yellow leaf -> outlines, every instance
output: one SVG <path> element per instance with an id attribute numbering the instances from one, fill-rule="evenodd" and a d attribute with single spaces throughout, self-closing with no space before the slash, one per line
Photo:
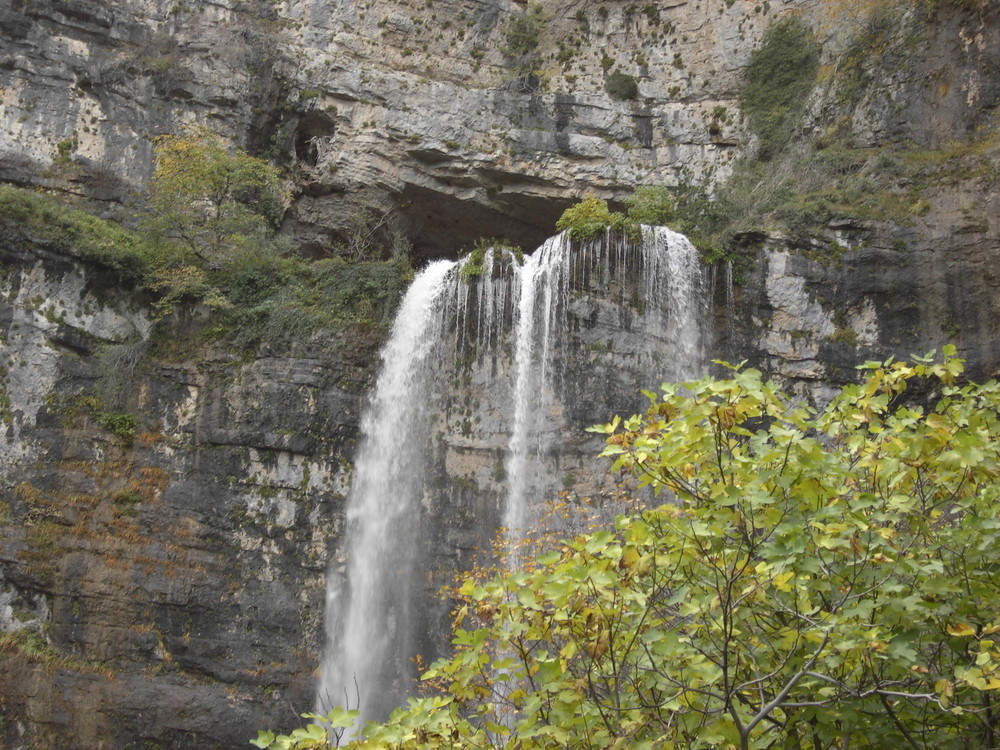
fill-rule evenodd
<path id="1" fill-rule="evenodd" d="M 788 592 L 792 589 L 788 582 L 794 577 L 794 572 L 789 571 L 787 572 L 781 573 L 775 576 L 773 580 L 775 587 L 784 592 Z"/>
<path id="2" fill-rule="evenodd" d="M 975 636 L 976 632 L 975 628 L 965 622 L 953 625 L 947 625 L 947 632 L 953 636 L 960 637 L 964 637 Z"/>
<path id="3" fill-rule="evenodd" d="M 939 697 L 942 707 L 947 708 L 950 702 L 950 698 L 954 695 L 954 685 L 949 679 L 939 679 L 935 684 L 934 688 Z"/>

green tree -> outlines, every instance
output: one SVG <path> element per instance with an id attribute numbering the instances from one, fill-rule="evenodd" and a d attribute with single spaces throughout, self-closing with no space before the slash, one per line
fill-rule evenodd
<path id="1" fill-rule="evenodd" d="M 539 557 L 534 567 L 485 580 L 470 578 L 460 587 L 452 657 L 437 662 L 423 675 L 431 694 L 412 700 L 381 725 L 370 724 L 354 746 L 368 748 L 811 748 L 996 748 L 1000 681 L 1000 567 L 996 553 L 1000 529 L 1000 385 L 955 385 L 963 365 L 948 348 L 943 361 L 868 363 L 861 384 L 848 386 L 820 413 L 796 403 L 753 369 L 734 368 L 729 379 L 665 385 L 644 414 L 598 427 L 614 467 L 669 498 L 664 505 L 618 519 L 614 528 L 580 536 Z M 912 388 L 940 397 L 933 409 L 905 402 Z M 323 747 L 276 744 L 281 738 L 262 736 L 263 747 Z"/>
<path id="2" fill-rule="evenodd" d="M 576 204 L 566 209 L 556 223 L 556 228 L 561 231 L 568 231 L 571 238 L 575 240 L 582 240 L 593 239 L 609 228 L 614 229 L 623 229 L 625 224 L 625 218 L 621 213 L 611 212 L 606 201 L 588 193 Z"/>
<path id="3" fill-rule="evenodd" d="M 179 242 L 205 262 L 217 263 L 233 252 L 271 239 L 281 217 L 285 198 L 279 171 L 267 162 L 239 150 L 230 150 L 218 136 L 202 129 L 182 135 L 164 135 L 155 139 L 156 167 L 148 189 L 149 213 L 145 220 L 145 227 L 158 237 Z"/>

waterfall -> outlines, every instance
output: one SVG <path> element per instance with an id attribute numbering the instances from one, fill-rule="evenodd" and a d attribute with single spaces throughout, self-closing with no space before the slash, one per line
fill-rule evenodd
<path id="1" fill-rule="evenodd" d="M 346 576 L 329 575 L 327 589 L 327 631 L 332 638 L 318 688 L 318 703 L 323 711 L 335 705 L 361 706 L 365 717 L 384 716 L 400 702 L 398 678 L 410 670 L 408 662 L 413 654 L 412 604 L 418 543 L 415 524 L 423 489 L 422 477 L 427 449 L 429 391 L 441 332 L 441 305 L 453 263 L 439 260 L 419 274 L 405 296 L 381 358 L 383 366 L 361 426 L 363 442 L 357 455 L 355 477 L 348 502 L 346 543 L 347 559 Z"/>
<path id="2" fill-rule="evenodd" d="M 488 540 L 496 527 L 505 525 L 514 548 L 523 531 L 532 529 L 538 503 L 570 485 L 590 493 L 603 481 L 593 438 L 585 436 L 583 427 L 642 407 L 641 389 L 694 376 L 704 370 L 704 329 L 708 308 L 704 270 L 687 238 L 664 228 L 643 227 L 641 242 L 610 234 L 586 243 L 572 243 L 565 234 L 550 239 L 521 264 L 510 250 L 487 250 L 478 256 L 479 276 L 464 280 L 461 265 L 437 261 L 419 274 L 404 299 L 382 357 L 382 370 L 362 422 L 362 436 L 348 508 L 345 569 L 332 569 L 328 578 L 327 625 L 330 642 L 320 681 L 318 701 L 321 712 L 335 705 L 360 706 L 363 719 L 383 720 L 410 690 L 418 627 L 435 627 L 426 614 L 433 567 L 461 567 L 477 533 Z"/>
<path id="3" fill-rule="evenodd" d="M 508 491 L 504 521 L 514 549 L 523 531 L 534 524 L 531 509 L 535 500 L 551 495 L 558 483 L 551 459 L 558 454 L 562 426 L 553 420 L 554 408 L 567 402 L 565 372 L 574 292 L 608 290 L 620 312 L 632 305 L 641 308 L 629 316 L 648 340 L 638 349 L 640 377 L 634 389 L 653 387 L 666 380 L 683 380 L 697 375 L 703 367 L 701 319 L 706 309 L 703 274 L 697 251 L 686 237 L 663 227 L 643 227 L 639 244 L 609 234 L 575 250 L 565 234 L 552 238 L 527 259 L 520 273 L 520 299 L 515 333 L 514 416 L 507 463 Z M 629 274 L 639 276 L 641 295 L 627 296 Z M 595 422 L 610 418 L 610 413 L 592 417 Z M 619 325 L 629 325 L 619 318 Z"/>

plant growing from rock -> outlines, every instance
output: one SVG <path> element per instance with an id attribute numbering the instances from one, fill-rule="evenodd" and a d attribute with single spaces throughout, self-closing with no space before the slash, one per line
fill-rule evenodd
<path id="1" fill-rule="evenodd" d="M 538 86 L 538 70 L 541 64 L 541 56 L 539 52 L 539 38 L 544 22 L 544 15 L 542 5 L 536 3 L 525 11 L 514 15 L 510 22 L 502 52 L 508 59 L 515 78 L 514 83 L 517 88 L 524 91 L 534 91 Z"/>
<path id="2" fill-rule="evenodd" d="M 744 85 L 740 95 L 740 107 L 752 130 L 759 139 L 758 156 L 766 160 L 776 154 L 790 138 L 805 109 L 806 99 L 813 86 L 819 67 L 819 46 L 808 27 L 795 17 L 775 23 L 767 32 L 761 45 L 753 51 L 745 73 Z"/>
<path id="3" fill-rule="evenodd" d="M 213 263 L 223 262 L 226 255 L 255 242 L 265 242 L 272 237 L 283 212 L 285 198 L 280 174 L 275 167 L 238 149 L 230 150 L 219 137 L 206 130 L 198 130 L 182 135 L 166 135 L 155 138 L 156 168 L 148 190 L 148 212 L 143 225 L 157 237 L 179 243 L 203 261 Z"/>
<path id="4" fill-rule="evenodd" d="M 467 283 L 477 280 L 485 274 L 497 275 L 509 270 L 514 264 L 521 265 L 524 260 L 524 254 L 522 249 L 503 240 L 481 238 L 474 243 L 474 247 L 464 258 L 458 270 L 459 278 Z"/>
<path id="5" fill-rule="evenodd" d="M 611 97 L 620 100 L 632 100 L 637 98 L 638 94 L 638 84 L 635 77 L 616 70 L 608 75 L 605 85 L 606 90 Z"/>
<path id="6" fill-rule="evenodd" d="M 611 212 L 606 201 L 598 198 L 592 194 L 587 194 L 580 202 L 566 209 L 557 222 L 555 227 L 561 231 L 567 231 L 573 240 L 587 240 L 592 239 L 608 229 L 622 229 L 625 225 L 625 216 L 617 212 Z"/>

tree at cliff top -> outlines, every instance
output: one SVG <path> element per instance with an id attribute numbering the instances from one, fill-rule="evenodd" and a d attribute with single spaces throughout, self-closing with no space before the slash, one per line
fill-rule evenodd
<path id="1" fill-rule="evenodd" d="M 613 528 L 580 536 L 539 557 L 535 568 L 463 583 L 455 617 L 454 656 L 435 663 L 424 675 L 429 694 L 412 699 L 381 725 L 370 724 L 353 746 L 365 748 L 606 748 L 996 748 L 1000 723 L 1000 567 L 996 554 L 1000 528 L 1000 384 L 956 386 L 963 365 L 946 349 L 944 361 L 868 363 L 862 383 L 847 387 L 820 413 L 796 404 L 754 370 L 734 368 L 730 378 L 664 386 L 645 414 L 599 427 L 616 468 L 672 498 L 662 506 L 619 519 Z M 254 745 L 273 748 L 321 747 L 353 717 L 340 708 L 329 728 L 316 724 L 285 737 L 263 732 Z M 904 401 L 912 388 L 933 390 L 940 400 L 928 410 Z"/>

